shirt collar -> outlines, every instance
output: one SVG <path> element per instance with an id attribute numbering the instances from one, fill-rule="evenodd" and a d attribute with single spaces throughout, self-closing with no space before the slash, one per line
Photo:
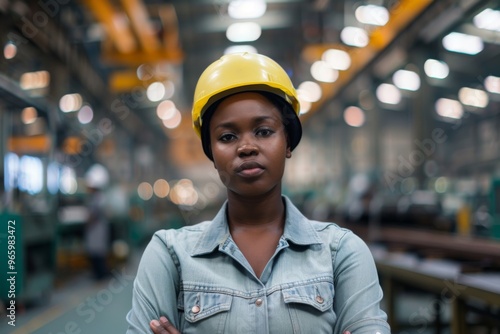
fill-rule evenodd
<path id="1" fill-rule="evenodd" d="M 283 238 L 297 245 L 305 245 L 320 244 L 321 240 L 317 233 L 310 222 L 293 204 L 288 197 L 283 196 L 286 211 L 285 226 Z M 206 254 L 212 252 L 216 247 L 221 246 L 227 241 L 230 235 L 227 220 L 226 210 L 227 208 L 227 200 L 212 221 L 208 225 L 198 240 L 191 254 L 193 256 Z"/>

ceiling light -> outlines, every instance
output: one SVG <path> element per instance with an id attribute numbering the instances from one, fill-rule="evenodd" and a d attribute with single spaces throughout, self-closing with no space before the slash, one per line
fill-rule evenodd
<path id="1" fill-rule="evenodd" d="M 236 0 L 230 2 L 228 8 L 228 13 L 231 18 L 238 19 L 247 19 L 258 18 L 264 15 L 266 11 L 267 6 L 265 0 Z"/>
<path id="2" fill-rule="evenodd" d="M 173 129 L 178 127 L 180 124 L 182 120 L 182 117 L 180 113 L 176 108 L 174 111 L 174 115 L 171 117 L 162 121 L 164 126 L 169 129 Z"/>
<path id="3" fill-rule="evenodd" d="M 69 112 L 76 111 L 80 109 L 82 105 L 82 98 L 80 94 L 74 93 L 76 94 L 67 94 L 61 97 L 59 104 L 60 109 L 64 112 Z"/>
<path id="4" fill-rule="evenodd" d="M 79 111 L 77 117 L 80 123 L 83 124 L 87 124 L 91 122 L 93 118 L 93 111 L 91 107 L 87 105 L 84 105 Z"/>
<path id="5" fill-rule="evenodd" d="M 395 105 L 399 103 L 401 100 L 401 94 L 398 88 L 395 86 L 391 84 L 383 83 L 383 84 L 379 85 L 377 89 L 376 90 L 376 95 L 379 101 L 387 104 L 391 104 Z"/>
<path id="6" fill-rule="evenodd" d="M 150 183 L 146 182 L 142 182 L 138 187 L 137 190 L 138 196 L 143 200 L 148 200 L 152 198 L 153 194 L 153 188 Z"/>
<path id="7" fill-rule="evenodd" d="M 484 47 L 483 42 L 480 37 L 454 32 L 452 32 L 443 38 L 442 42 L 445 49 L 449 51 L 467 54 L 474 55 L 482 51 Z"/>
<path id="8" fill-rule="evenodd" d="M 148 86 L 147 91 L 147 96 L 149 100 L 153 102 L 160 101 L 165 95 L 165 86 L 160 82 L 153 82 Z"/>
<path id="9" fill-rule="evenodd" d="M 462 118 L 463 114 L 463 108 L 459 101 L 454 100 L 445 98 L 441 98 L 436 101 L 435 107 L 437 114 L 443 117 L 455 119 L 459 119 Z"/>
<path id="10" fill-rule="evenodd" d="M 248 45 L 232 45 L 234 46 L 229 46 L 229 47 L 225 49 L 224 54 L 244 53 L 256 53 L 258 52 L 256 48 L 254 46 Z"/>
<path id="11" fill-rule="evenodd" d="M 420 87 L 420 78 L 417 73 L 413 72 L 414 71 L 403 70 L 399 70 L 394 73 L 393 77 L 393 81 L 396 86 L 401 89 L 407 90 L 414 91 L 418 90 Z"/>
<path id="12" fill-rule="evenodd" d="M 490 76 L 489 76 L 485 79 L 484 84 L 486 90 L 492 93 L 500 94 L 500 77 Z"/>
<path id="13" fill-rule="evenodd" d="M 479 108 L 485 108 L 488 104 L 489 100 L 486 92 L 482 90 L 464 87 L 460 89 L 458 94 L 460 102 L 465 105 L 471 106 Z"/>
<path id="14" fill-rule="evenodd" d="M 37 71 L 35 72 L 27 72 L 21 75 L 20 80 L 20 85 L 23 90 L 27 90 L 34 89 L 44 88 L 48 86 L 50 82 L 50 75 L 48 71 Z"/>
<path id="15" fill-rule="evenodd" d="M 342 50 L 332 49 L 327 49 L 322 55 L 322 60 L 326 62 L 331 68 L 338 70 L 346 70 L 350 67 L 351 63 L 351 59 L 348 53 Z"/>
<path id="16" fill-rule="evenodd" d="M 343 116 L 345 121 L 349 126 L 356 127 L 361 127 L 365 122 L 365 114 L 363 110 L 358 107 L 353 106 L 349 106 L 351 107 L 346 108 Z"/>
<path id="17" fill-rule="evenodd" d="M 153 189 L 155 195 L 160 198 L 164 198 L 168 196 L 170 189 L 170 187 L 167 181 L 163 179 L 159 179 L 154 182 Z"/>
<path id="18" fill-rule="evenodd" d="M 331 83 L 335 82 L 338 78 L 339 74 L 337 70 L 331 68 L 323 61 L 317 61 L 312 64 L 310 72 L 314 79 L 318 81 L 324 82 Z"/>
<path id="19" fill-rule="evenodd" d="M 483 29 L 494 31 L 500 31 L 500 11 L 494 10 L 490 8 L 487 8 L 473 18 L 473 22 L 476 27 Z"/>
<path id="20" fill-rule="evenodd" d="M 261 27 L 257 23 L 251 22 L 245 22 L 243 23 L 234 23 L 230 25 L 227 29 L 226 33 L 226 37 L 232 42 L 249 42 L 257 40 L 261 34 Z"/>
<path id="21" fill-rule="evenodd" d="M 389 20 L 389 13 L 387 9 L 383 6 L 371 5 L 367 5 L 365 6 L 360 6 L 356 9 L 355 14 L 356 19 L 361 23 L 380 26 L 384 26 Z"/>
<path id="22" fill-rule="evenodd" d="M 313 103 L 304 100 L 299 96 L 298 98 L 300 106 L 300 115 L 305 114 L 310 111 L 312 104 Z"/>
<path id="23" fill-rule="evenodd" d="M 31 124 L 35 122 L 38 116 L 37 110 L 33 107 L 27 107 L 23 109 L 21 115 L 21 119 L 24 124 Z"/>
<path id="24" fill-rule="evenodd" d="M 170 100 L 165 100 L 160 103 L 157 107 L 156 112 L 157 112 L 157 116 L 162 120 L 167 120 L 173 118 L 176 112 L 176 107 L 174 103 Z"/>
<path id="25" fill-rule="evenodd" d="M 4 55 L 5 59 L 11 59 L 15 57 L 17 53 L 17 47 L 14 43 L 10 42 L 9 42 L 5 44 L 4 49 Z"/>
<path id="26" fill-rule="evenodd" d="M 297 92 L 298 96 L 302 99 L 308 102 L 316 102 L 321 98 L 322 94 L 321 88 L 320 85 L 315 82 L 311 81 L 306 81 L 302 83 L 298 86 Z"/>
<path id="27" fill-rule="evenodd" d="M 346 44 L 351 46 L 360 47 L 364 47 L 368 45 L 369 39 L 366 31 L 360 28 L 356 27 L 345 27 L 341 32 L 340 36 L 342 41 Z"/>
<path id="28" fill-rule="evenodd" d="M 143 64 L 139 66 L 136 71 L 136 74 L 139 80 L 150 80 L 155 75 L 154 71 L 155 72 L 154 68 L 150 65 L 148 64 Z"/>
<path id="29" fill-rule="evenodd" d="M 439 79 L 443 79 L 447 77 L 449 73 L 449 68 L 447 64 L 445 62 L 433 59 L 428 59 L 424 64 L 424 70 L 427 76 L 433 78 Z"/>

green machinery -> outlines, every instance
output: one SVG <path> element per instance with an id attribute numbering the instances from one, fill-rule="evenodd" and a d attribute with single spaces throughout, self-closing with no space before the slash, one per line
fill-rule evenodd
<path id="1" fill-rule="evenodd" d="M 500 240 L 500 179 L 493 179 L 490 194 L 490 212 L 492 216 L 491 234 L 492 238 Z"/>

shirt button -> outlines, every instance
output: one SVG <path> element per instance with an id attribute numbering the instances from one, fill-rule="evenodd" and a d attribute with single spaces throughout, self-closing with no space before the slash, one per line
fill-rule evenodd
<path id="1" fill-rule="evenodd" d="M 200 307 L 198 305 L 194 305 L 196 306 L 193 306 L 191 310 L 192 312 L 192 313 L 196 314 L 200 312 Z"/>
<path id="2" fill-rule="evenodd" d="M 317 295 L 319 296 L 316 296 L 316 301 L 320 304 L 321 304 L 325 301 L 324 300 L 321 296 Z"/>
<path id="3" fill-rule="evenodd" d="M 258 307 L 262 305 L 263 301 L 263 300 L 259 298 L 260 299 L 257 299 L 255 303 Z"/>

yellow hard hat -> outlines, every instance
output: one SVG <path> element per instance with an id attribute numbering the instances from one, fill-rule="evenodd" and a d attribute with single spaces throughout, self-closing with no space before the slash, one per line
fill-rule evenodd
<path id="1" fill-rule="evenodd" d="M 293 111 L 293 116 L 287 115 L 287 131 L 290 138 L 291 149 L 293 150 L 300 140 L 302 131 L 298 117 L 300 109 L 297 93 L 288 75 L 282 67 L 272 59 L 264 55 L 252 53 L 236 53 L 226 55 L 209 65 L 201 75 L 195 89 L 192 113 L 193 128 L 203 140 L 201 131 L 204 113 L 210 106 L 219 100 L 232 94 L 245 91 L 259 91 L 272 93 L 283 98 Z M 205 153 L 211 158 L 207 151 L 206 144 L 203 142 Z"/>

